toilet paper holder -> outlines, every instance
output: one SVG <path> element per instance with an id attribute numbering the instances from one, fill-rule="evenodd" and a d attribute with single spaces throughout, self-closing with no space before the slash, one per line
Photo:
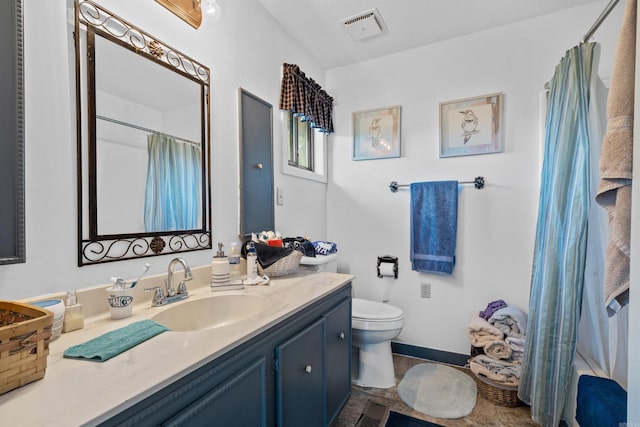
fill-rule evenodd
<path id="1" fill-rule="evenodd" d="M 382 263 L 392 263 L 393 265 L 394 277 L 396 280 L 398 277 L 398 258 L 394 256 L 388 255 L 384 255 L 386 256 L 378 256 L 377 263 L 377 275 L 380 279 L 381 278 L 385 277 L 381 274 L 380 270 L 380 267 Z"/>

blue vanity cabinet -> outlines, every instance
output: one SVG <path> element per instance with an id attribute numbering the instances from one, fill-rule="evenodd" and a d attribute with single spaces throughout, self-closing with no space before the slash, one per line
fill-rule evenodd
<path id="1" fill-rule="evenodd" d="M 324 358 L 323 344 L 324 338 L 324 319 L 320 319 L 309 326 L 276 348 L 276 387 L 277 423 L 278 427 L 321 427 L 326 425 L 325 417 Z"/>
<path id="2" fill-rule="evenodd" d="M 265 383 L 266 375 L 266 360 L 262 358 L 236 373 L 228 380 L 206 393 L 190 405 L 180 411 L 173 417 L 160 424 L 166 427 L 191 426 L 207 426 L 211 425 L 228 426 L 267 426 L 266 405 L 267 399 Z M 229 411 L 229 408 L 238 407 L 238 399 L 242 399 L 243 411 Z"/>
<path id="3" fill-rule="evenodd" d="M 277 423 L 278 427 L 294 427 L 303 426 L 308 427 L 332 425 L 350 396 L 351 384 L 351 298 L 344 298 L 341 302 L 326 313 L 318 320 L 275 348 Z"/>
<path id="4" fill-rule="evenodd" d="M 254 337 L 230 350 L 103 422 L 100 426 L 179 426 L 262 427 L 283 426 L 306 427 L 331 425 L 350 396 L 351 386 L 351 285 L 347 284 L 332 293 L 291 315 Z"/>
<path id="5" fill-rule="evenodd" d="M 352 352 L 351 321 L 352 317 L 351 310 L 351 298 L 348 298 L 330 311 L 325 317 L 325 368 L 326 402 L 327 425 L 332 425 L 349 398 L 351 390 L 351 362 Z"/>

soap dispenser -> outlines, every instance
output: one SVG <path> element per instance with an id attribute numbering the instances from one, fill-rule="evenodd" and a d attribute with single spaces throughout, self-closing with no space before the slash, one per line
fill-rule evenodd
<path id="1" fill-rule="evenodd" d="M 63 323 L 63 332 L 68 332 L 83 328 L 84 326 L 84 320 L 83 309 L 82 304 L 78 304 L 76 295 L 74 291 L 68 291 L 67 296 L 65 302 L 65 313 Z"/>
<path id="2" fill-rule="evenodd" d="M 218 244 L 218 249 L 215 255 L 212 260 L 212 276 L 211 285 L 212 287 L 227 284 L 229 281 L 230 275 L 229 262 L 227 257 L 224 253 L 223 249 L 223 245 L 220 241 Z"/>

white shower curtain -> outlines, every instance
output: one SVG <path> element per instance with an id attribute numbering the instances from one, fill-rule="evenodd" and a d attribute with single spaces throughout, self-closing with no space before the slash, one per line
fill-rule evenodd
<path id="1" fill-rule="evenodd" d="M 596 204 L 592 202 L 588 222 L 589 232 L 587 246 L 587 256 L 584 280 L 582 311 L 578 329 L 577 350 L 592 368 L 617 381 L 623 388 L 627 388 L 628 342 L 628 305 L 614 316 L 609 318 L 604 304 L 605 298 L 602 284 L 604 280 L 604 261 L 609 227 L 607 213 Z M 591 90 L 589 123 L 591 139 L 591 187 L 593 200 L 599 184 L 599 165 L 600 153 L 606 122 L 607 86 L 598 78 Z"/>

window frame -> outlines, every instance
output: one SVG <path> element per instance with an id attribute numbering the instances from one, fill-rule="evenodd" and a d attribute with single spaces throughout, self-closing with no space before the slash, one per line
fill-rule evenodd
<path id="1" fill-rule="evenodd" d="M 327 135 L 309 126 L 308 128 L 313 137 L 313 149 L 311 155 L 313 156 L 312 169 L 302 168 L 289 164 L 289 149 L 291 142 L 292 121 L 291 118 L 291 111 L 281 110 L 281 119 L 283 139 L 282 150 L 282 173 L 287 175 L 327 184 L 328 166 Z"/>
<path id="2" fill-rule="evenodd" d="M 303 121 L 301 115 L 295 115 L 291 112 L 289 112 L 288 122 L 289 124 L 289 139 L 287 161 L 289 166 L 313 172 L 314 170 L 314 132 L 308 121 Z M 300 146 L 299 133 L 301 125 L 306 131 L 306 150 L 307 154 L 306 159 L 307 167 L 300 162 Z"/>

